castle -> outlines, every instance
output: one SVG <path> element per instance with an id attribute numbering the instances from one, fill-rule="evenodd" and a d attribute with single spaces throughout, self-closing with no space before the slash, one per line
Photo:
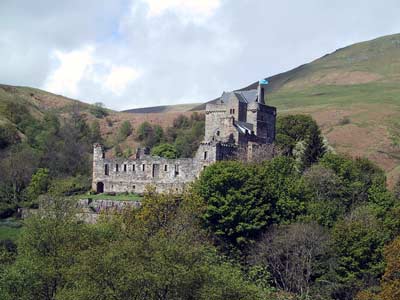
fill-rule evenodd
<path id="1" fill-rule="evenodd" d="M 150 156 L 149 151 L 145 149 L 139 149 L 133 159 L 118 158 L 110 159 L 106 158 L 102 145 L 94 144 L 93 161 L 93 170 L 92 189 L 99 193 L 110 192 L 120 193 L 127 192 L 142 194 L 145 190 L 146 186 L 151 185 L 155 186 L 157 191 L 166 191 L 170 190 L 179 191 L 187 184 L 194 181 L 205 167 L 217 161 L 229 159 L 235 154 L 238 149 L 244 149 L 246 154 L 250 158 L 255 149 L 261 145 L 274 143 L 275 137 L 276 108 L 265 104 L 265 90 L 268 83 L 266 80 L 261 80 L 257 89 L 244 91 L 224 92 L 220 98 L 214 102 L 206 105 L 205 120 L 205 135 L 204 140 L 200 145 L 194 158 L 169 159 L 160 157 Z"/>

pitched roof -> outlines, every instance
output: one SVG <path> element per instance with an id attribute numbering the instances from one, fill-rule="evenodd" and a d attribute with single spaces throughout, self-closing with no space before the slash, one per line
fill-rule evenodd
<path id="1" fill-rule="evenodd" d="M 239 100 L 240 101 L 246 103 L 256 102 L 258 98 L 258 93 L 256 89 L 253 90 L 239 91 L 234 92 L 237 96 Z"/>
<path id="2" fill-rule="evenodd" d="M 245 122 L 240 121 L 236 121 L 235 124 L 238 131 L 244 134 L 246 133 L 250 134 L 254 129 L 253 128 L 253 124 Z"/>

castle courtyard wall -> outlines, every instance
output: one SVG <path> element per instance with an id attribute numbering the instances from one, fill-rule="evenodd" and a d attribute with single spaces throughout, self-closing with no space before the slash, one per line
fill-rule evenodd
<path id="1" fill-rule="evenodd" d="M 124 193 L 124 192 L 141 194 L 145 192 L 147 186 L 151 185 L 155 187 L 158 192 L 165 192 L 171 190 L 176 191 L 180 191 L 189 183 L 194 181 L 199 175 L 203 167 L 203 163 L 195 159 L 169 159 L 158 157 L 147 156 L 142 158 L 133 160 L 125 159 L 112 159 L 98 158 L 95 162 L 93 168 L 93 189 L 99 192 L 107 192 Z M 99 184 L 102 185 L 102 191 L 99 188 Z"/>

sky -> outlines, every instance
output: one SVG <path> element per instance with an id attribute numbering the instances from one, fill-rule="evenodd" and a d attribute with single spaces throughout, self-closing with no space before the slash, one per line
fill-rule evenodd
<path id="1" fill-rule="evenodd" d="M 185 0 L 22 0 L 0 0 L 0 83 L 14 85 L 35 87 L 90 103 L 101 102 L 111 109 L 119 110 L 142 107 L 207 101 L 218 96 L 223 92 L 240 88 L 260 79 L 286 71 L 350 44 L 390 34 L 400 33 L 400 0 L 367 1 L 363 0 Z"/>

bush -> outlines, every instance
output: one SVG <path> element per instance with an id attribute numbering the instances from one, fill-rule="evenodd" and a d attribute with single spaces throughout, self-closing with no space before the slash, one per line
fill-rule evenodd
<path id="1" fill-rule="evenodd" d="M 98 102 L 91 106 L 90 111 L 96 118 L 103 118 L 109 115 L 107 111 L 104 107 L 104 104 L 99 102 Z"/>
<path id="2" fill-rule="evenodd" d="M 151 154 L 154 156 L 158 156 L 166 158 L 173 159 L 177 158 L 178 155 L 177 150 L 174 145 L 165 143 L 166 144 L 161 144 L 157 146 L 152 149 Z"/>
<path id="3" fill-rule="evenodd" d="M 60 179 L 56 179 L 51 182 L 49 189 L 49 194 L 56 196 L 68 196 L 81 194 L 87 192 L 91 189 L 91 179 L 88 177 L 80 175 L 75 177 L 71 177 Z"/>
<path id="4" fill-rule="evenodd" d="M 13 126 L 9 124 L 4 124 L 6 125 L 0 125 L 0 149 L 3 149 L 16 143 L 20 140 L 17 130 Z"/>

